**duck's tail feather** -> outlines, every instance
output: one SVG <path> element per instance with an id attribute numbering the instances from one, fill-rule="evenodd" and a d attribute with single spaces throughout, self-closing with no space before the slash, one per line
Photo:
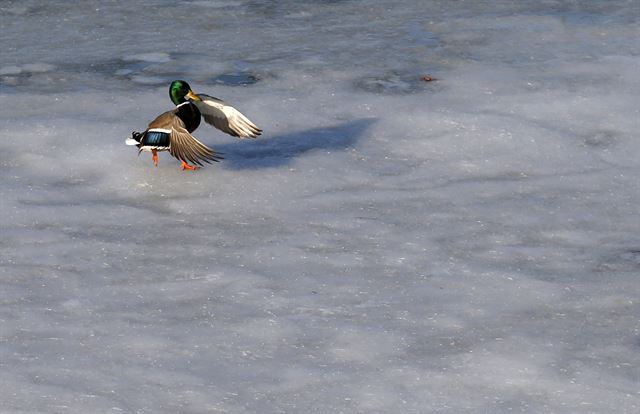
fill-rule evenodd
<path id="1" fill-rule="evenodd" d="M 128 145 L 136 146 L 141 144 L 141 140 L 144 134 L 139 132 L 133 131 L 132 133 L 132 137 L 125 140 L 125 144 Z"/>

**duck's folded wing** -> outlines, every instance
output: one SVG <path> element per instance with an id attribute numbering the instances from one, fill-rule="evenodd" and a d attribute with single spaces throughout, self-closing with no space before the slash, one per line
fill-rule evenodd
<path id="1" fill-rule="evenodd" d="M 199 94 L 201 101 L 193 101 L 200 111 L 205 121 L 209 124 L 226 133 L 239 138 L 254 138 L 261 135 L 262 131 L 251 121 L 238 110 L 217 98 L 203 94 Z"/>
<path id="2" fill-rule="evenodd" d="M 171 131 L 170 138 L 170 144 L 169 151 L 171 155 L 180 160 L 202 166 L 202 162 L 210 163 L 212 161 L 217 162 L 224 158 L 220 154 L 200 142 L 188 132 L 184 126 L 174 126 Z"/>

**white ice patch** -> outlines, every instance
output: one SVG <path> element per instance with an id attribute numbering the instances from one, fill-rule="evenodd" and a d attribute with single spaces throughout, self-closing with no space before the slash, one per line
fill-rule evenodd
<path id="1" fill-rule="evenodd" d="M 149 85 L 159 85 L 165 83 L 166 81 L 164 78 L 160 77 L 152 76 L 140 75 L 136 75 L 131 77 L 131 80 L 136 83 L 140 84 Z"/>
<path id="2" fill-rule="evenodd" d="M 0 76 L 9 75 L 16 75 L 22 73 L 22 69 L 18 66 L 5 66 L 0 68 Z"/>
<path id="3" fill-rule="evenodd" d="M 51 64 L 41 63 L 33 63 L 29 64 L 25 64 L 21 66 L 15 66 L 15 65 L 0 67 L 0 76 L 12 75 L 16 75 L 27 72 L 30 73 L 41 73 L 48 72 L 53 70 L 57 67 Z"/>
<path id="4" fill-rule="evenodd" d="M 124 56 L 122 60 L 129 61 L 140 61 L 156 63 L 165 63 L 170 61 L 172 59 L 168 53 L 160 52 L 152 52 L 150 53 L 146 53 L 131 55 Z"/>
<path id="5" fill-rule="evenodd" d="M 32 63 L 30 64 L 26 64 L 21 67 L 25 71 L 33 73 L 42 73 L 51 71 L 57 68 L 56 67 L 56 66 L 51 64 L 43 63 Z"/>

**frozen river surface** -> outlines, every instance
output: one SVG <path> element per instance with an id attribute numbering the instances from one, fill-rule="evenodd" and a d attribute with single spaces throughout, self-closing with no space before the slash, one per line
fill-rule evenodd
<path id="1" fill-rule="evenodd" d="M 637 0 L 455 1 L 451 0 L 46 2 L 0 1 L 0 404 L 0 413 L 389 413 L 485 413 L 640 413 L 640 7 Z M 156 169 L 147 152 L 139 157 L 123 140 L 172 105 L 167 92 L 171 79 L 188 79 L 195 91 L 225 98 L 265 130 L 255 141 L 239 141 L 203 124 L 194 135 L 225 154 L 225 161 L 194 172 L 182 172 L 177 161 L 164 152 Z"/>

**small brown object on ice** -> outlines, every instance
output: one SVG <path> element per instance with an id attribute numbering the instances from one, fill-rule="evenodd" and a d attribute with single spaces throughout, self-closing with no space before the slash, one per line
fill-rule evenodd
<path id="1" fill-rule="evenodd" d="M 426 82 L 430 82 L 435 80 L 437 80 L 429 75 L 425 75 L 421 77 L 420 80 Z"/>

